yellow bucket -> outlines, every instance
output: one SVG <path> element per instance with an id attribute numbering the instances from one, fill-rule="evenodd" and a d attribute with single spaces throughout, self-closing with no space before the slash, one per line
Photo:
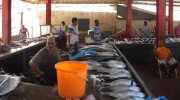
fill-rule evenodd
<path id="1" fill-rule="evenodd" d="M 57 63 L 56 62 L 55 67 L 57 71 L 58 90 L 58 93 L 60 97 L 72 99 L 79 98 L 83 97 L 85 92 L 86 82 L 87 73 L 88 65 L 86 63 L 73 61 L 64 61 L 62 62 Z"/>

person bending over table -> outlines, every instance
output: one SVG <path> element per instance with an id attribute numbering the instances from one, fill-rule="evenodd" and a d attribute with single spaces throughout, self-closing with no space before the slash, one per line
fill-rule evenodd
<path id="1" fill-rule="evenodd" d="M 34 57 L 30 60 L 29 64 L 31 69 L 38 74 L 39 78 L 39 84 L 43 85 L 47 85 L 51 86 L 55 85 L 55 84 L 57 81 L 57 76 L 55 68 L 55 64 L 60 61 L 61 61 L 60 53 L 58 49 L 58 48 L 54 47 L 56 46 L 55 38 L 53 36 L 49 36 L 47 39 L 46 46 L 37 52 Z"/>

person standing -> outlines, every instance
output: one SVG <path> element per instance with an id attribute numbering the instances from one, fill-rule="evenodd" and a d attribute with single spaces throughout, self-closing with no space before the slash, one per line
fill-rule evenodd
<path id="1" fill-rule="evenodd" d="M 67 34 L 68 27 L 63 20 L 62 22 L 61 22 L 61 23 L 64 28 L 63 30 L 65 34 L 66 36 Z"/>
<path id="2" fill-rule="evenodd" d="M 23 41 L 24 43 L 29 36 L 29 33 L 27 27 L 26 29 L 24 25 L 22 25 L 20 30 L 19 33 L 22 43 Z"/>
<path id="3" fill-rule="evenodd" d="M 70 48 L 76 43 L 79 41 L 79 37 L 78 37 L 80 33 L 76 27 L 77 25 L 77 19 L 78 18 L 74 17 L 72 19 L 72 25 L 68 27 L 67 34 L 67 42 L 68 48 Z"/>
<path id="4" fill-rule="evenodd" d="M 95 22 L 95 24 L 93 28 L 92 29 L 94 36 L 93 34 L 94 37 L 93 38 L 94 42 L 100 42 L 101 40 L 101 31 L 99 25 L 99 21 L 97 19 L 93 22 Z"/>
<path id="5" fill-rule="evenodd" d="M 38 75 L 40 80 L 39 79 L 39 84 L 41 85 L 45 85 L 54 86 L 57 81 L 57 77 L 56 72 L 54 65 L 58 62 L 61 61 L 60 53 L 58 49 L 58 48 L 54 47 L 56 46 L 55 39 L 53 36 L 49 36 L 47 39 L 46 46 L 37 52 L 30 61 L 29 64 L 31 69 Z"/>
<path id="6" fill-rule="evenodd" d="M 175 37 L 180 37 L 180 22 L 178 22 L 176 27 L 174 29 Z"/>
<path id="7" fill-rule="evenodd" d="M 147 37 L 148 35 L 149 37 L 149 30 L 147 21 L 144 21 L 144 25 L 140 28 L 139 29 L 141 32 L 141 36 Z"/>
<path id="8" fill-rule="evenodd" d="M 59 50 L 68 51 L 67 44 L 66 46 L 67 42 L 67 33 L 68 27 L 63 20 L 61 23 L 64 28 L 62 32 L 61 32 L 59 36 L 56 40 L 57 44 L 57 47 L 61 49 Z"/>

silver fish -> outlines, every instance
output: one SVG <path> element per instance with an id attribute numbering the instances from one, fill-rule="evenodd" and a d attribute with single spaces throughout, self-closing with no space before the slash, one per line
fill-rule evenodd
<path id="1" fill-rule="evenodd" d="M 120 78 L 125 78 L 123 77 L 128 78 L 132 78 L 131 74 L 127 73 L 116 73 L 112 74 L 100 74 L 100 77 L 103 78 L 113 79 Z"/>
<path id="2" fill-rule="evenodd" d="M 1 67 L 0 74 L 6 74 L 6 73 Z"/>
<path id="3" fill-rule="evenodd" d="M 91 60 L 87 60 L 82 62 L 86 62 L 84 63 L 88 64 L 88 70 L 97 70 L 100 66 L 101 68 L 102 64 L 98 62 Z"/>
<path id="4" fill-rule="evenodd" d="M 133 91 L 119 91 L 117 92 L 107 92 L 105 93 L 101 92 L 103 96 L 104 95 L 108 95 L 114 98 L 120 98 L 118 99 L 122 98 L 126 98 L 134 96 L 142 98 L 146 97 L 145 96 L 145 94 L 141 92 Z"/>
<path id="5" fill-rule="evenodd" d="M 119 55 L 115 52 L 96 52 L 98 56 L 117 56 Z"/>
<path id="6" fill-rule="evenodd" d="M 127 70 L 122 68 L 108 68 L 104 67 L 100 67 L 96 70 L 101 73 L 106 73 L 110 74 L 119 73 L 117 72 L 122 73 L 129 73 L 127 74 L 131 73 Z"/>
<path id="7" fill-rule="evenodd" d="M 112 48 L 108 47 L 106 47 L 98 45 L 90 45 L 86 46 L 87 45 L 83 46 L 84 47 L 80 48 L 80 50 L 89 49 L 94 50 L 98 52 L 99 51 L 105 51 L 116 52 L 116 50 Z"/>
<path id="8" fill-rule="evenodd" d="M 5 81 L 4 80 L 2 84 L 1 82 L 0 91 L 0 96 L 4 95 L 10 92 L 15 89 L 20 82 L 20 77 L 12 77 L 14 76 L 10 77 Z"/>
<path id="9" fill-rule="evenodd" d="M 124 98 L 112 99 L 113 100 L 146 100 L 144 98 L 138 97 L 127 97 L 129 98 Z"/>
<path id="10" fill-rule="evenodd" d="M 0 87 L 2 83 L 7 80 L 10 76 L 11 75 L 0 75 Z"/>
<path id="11" fill-rule="evenodd" d="M 136 86 L 124 85 L 116 85 L 118 86 L 113 86 L 103 87 L 99 89 L 102 91 L 107 91 L 105 90 L 110 91 L 129 91 L 127 90 L 136 91 L 141 91 L 141 88 Z"/>
<path id="12" fill-rule="evenodd" d="M 126 68 L 125 62 L 124 64 L 122 61 L 116 60 L 110 60 L 106 62 L 102 62 L 100 63 L 104 66 L 107 66 L 113 68 Z"/>
<path id="13" fill-rule="evenodd" d="M 137 83 L 130 79 L 117 79 L 119 80 L 115 80 L 113 81 L 108 83 L 102 82 L 102 85 L 105 86 L 112 86 L 123 85 L 127 85 L 136 86 L 137 84 Z"/>

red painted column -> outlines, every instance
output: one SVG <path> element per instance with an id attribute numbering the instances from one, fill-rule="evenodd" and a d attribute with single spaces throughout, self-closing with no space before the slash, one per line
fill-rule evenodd
<path id="1" fill-rule="evenodd" d="M 11 39 L 11 0 L 2 0 L 2 39 L 5 43 L 9 44 L 7 43 L 10 43 Z"/>
<path id="2" fill-rule="evenodd" d="M 156 26 L 156 44 L 157 44 L 159 40 L 163 40 L 165 44 L 166 27 L 166 0 L 156 0 L 157 4 L 157 7 L 156 12 L 157 10 L 156 24 L 157 28 Z"/>
<path id="3" fill-rule="evenodd" d="M 169 0 L 169 11 L 168 24 L 168 34 L 173 35 L 173 0 Z"/>
<path id="4" fill-rule="evenodd" d="M 130 37 L 132 30 L 132 0 L 127 0 L 127 20 L 126 25 L 127 23 L 126 28 L 128 32 Z"/>
<path id="5" fill-rule="evenodd" d="M 46 25 L 51 25 L 51 0 L 46 0 Z"/>

